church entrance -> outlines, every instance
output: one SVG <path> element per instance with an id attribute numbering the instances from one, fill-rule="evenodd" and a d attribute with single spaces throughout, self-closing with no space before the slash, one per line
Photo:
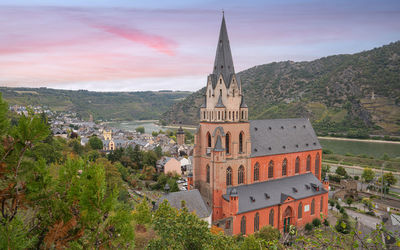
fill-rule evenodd
<path id="1" fill-rule="evenodd" d="M 292 213 L 293 215 L 291 207 L 287 207 L 284 213 L 284 221 L 283 219 L 284 225 L 283 224 L 284 228 L 284 233 L 288 233 L 289 231 L 290 226 L 292 222 Z"/>

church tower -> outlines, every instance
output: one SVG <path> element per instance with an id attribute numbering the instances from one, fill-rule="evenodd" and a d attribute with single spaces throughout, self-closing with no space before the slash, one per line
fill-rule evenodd
<path id="1" fill-rule="evenodd" d="M 213 69 L 212 73 L 207 77 L 206 90 L 203 103 L 200 108 L 200 124 L 195 136 L 194 161 L 194 171 L 193 176 L 194 188 L 199 190 L 203 198 L 212 210 L 212 219 L 214 222 L 224 217 L 222 206 L 222 195 L 225 194 L 227 187 L 240 185 L 250 183 L 250 162 L 249 158 L 251 151 L 249 126 L 248 117 L 248 108 L 244 101 L 241 83 L 240 79 L 235 73 L 229 40 L 224 15 L 222 20 Z"/>

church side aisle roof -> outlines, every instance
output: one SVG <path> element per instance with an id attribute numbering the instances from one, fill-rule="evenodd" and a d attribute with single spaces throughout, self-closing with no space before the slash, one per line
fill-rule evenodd
<path id="1" fill-rule="evenodd" d="M 256 120 L 250 121 L 251 149 L 251 157 L 255 157 L 280 154 L 308 151 L 321 149 L 321 146 L 309 120 L 305 118 L 294 118 L 292 119 L 278 119 Z"/>
<path id="2" fill-rule="evenodd" d="M 307 174 L 298 175 L 262 182 L 232 187 L 227 188 L 227 193 L 222 197 L 226 200 L 229 200 L 229 195 L 233 189 L 235 189 L 239 198 L 238 214 L 273 206 L 283 203 L 286 198 L 291 197 L 296 200 L 298 200 L 317 195 L 326 193 L 327 192 L 319 180 L 311 173 L 305 173 Z"/>

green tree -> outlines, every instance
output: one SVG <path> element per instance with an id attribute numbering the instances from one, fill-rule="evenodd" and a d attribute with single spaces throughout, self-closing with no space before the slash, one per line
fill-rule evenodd
<path id="1" fill-rule="evenodd" d="M 346 202 L 350 207 L 353 202 L 353 199 L 350 197 L 349 196 L 346 200 Z"/>
<path id="2" fill-rule="evenodd" d="M 388 186 L 392 186 L 392 185 L 396 184 L 397 180 L 393 174 L 392 172 L 388 172 L 383 175 L 384 179 L 384 182 L 387 183 Z"/>
<path id="3" fill-rule="evenodd" d="M 137 169 L 141 169 L 143 166 L 143 153 L 140 149 L 139 145 L 135 145 L 135 146 L 131 155 L 131 159 L 137 168 Z"/>
<path id="4" fill-rule="evenodd" d="M 158 158 L 157 154 L 154 151 L 150 150 L 149 151 L 143 152 L 143 165 L 151 166 L 155 167 L 157 162 Z"/>
<path id="5" fill-rule="evenodd" d="M 140 127 L 135 128 L 135 131 L 139 133 L 144 134 L 145 132 L 145 128 L 142 126 L 138 126 Z"/>
<path id="6" fill-rule="evenodd" d="M 344 167 L 340 166 L 338 166 L 336 170 L 336 174 L 340 175 L 341 176 L 346 176 L 347 174 L 347 173 Z"/>
<path id="7" fill-rule="evenodd" d="M 154 152 L 156 153 L 158 160 L 163 154 L 162 155 L 162 150 L 161 146 L 157 146 L 154 148 Z"/>
<path id="8" fill-rule="evenodd" d="M 264 240 L 267 242 L 271 242 L 279 240 L 281 237 L 280 231 L 277 229 L 269 225 L 261 228 L 259 232 L 257 232 L 254 234 L 256 238 L 259 238 Z"/>
<path id="9" fill-rule="evenodd" d="M 375 172 L 370 168 L 364 168 L 362 175 L 362 177 L 366 183 L 367 183 L 371 182 L 374 178 L 375 176 Z"/>
<path id="10" fill-rule="evenodd" d="M 151 223 L 152 218 L 151 209 L 147 200 L 145 196 L 142 200 L 142 202 L 137 205 L 133 214 L 133 217 L 136 223 L 143 225 L 146 225 Z"/>
<path id="11" fill-rule="evenodd" d="M 103 149 L 103 143 L 101 139 L 100 140 L 97 136 L 94 136 L 90 137 L 90 138 L 88 142 L 91 148 L 95 150 L 99 150 Z"/>

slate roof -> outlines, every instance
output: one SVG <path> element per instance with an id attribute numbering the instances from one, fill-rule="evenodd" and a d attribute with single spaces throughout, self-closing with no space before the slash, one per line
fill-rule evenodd
<path id="1" fill-rule="evenodd" d="M 203 218 L 209 217 L 211 214 L 211 210 L 209 210 L 201 196 L 199 191 L 196 189 L 193 190 L 176 192 L 174 192 L 170 193 L 163 196 L 156 202 L 155 207 L 156 208 L 158 208 L 161 203 L 166 199 L 167 199 L 170 205 L 178 209 L 181 209 L 181 201 L 184 200 L 187 208 L 189 212 L 195 212 L 198 217 Z"/>
<path id="2" fill-rule="evenodd" d="M 244 101 L 244 97 L 242 95 L 241 101 L 240 108 L 248 108 L 248 107 Z"/>
<path id="3" fill-rule="evenodd" d="M 305 118 L 294 118 L 292 119 L 280 119 L 254 120 L 250 121 L 251 149 L 251 157 L 254 157 L 280 154 L 307 151 L 321 149 L 321 146 L 309 120 Z"/>
<path id="4" fill-rule="evenodd" d="M 228 187 L 226 194 L 222 196 L 224 199 L 229 201 L 229 195 L 233 189 L 235 189 L 239 198 L 239 203 L 238 214 L 260 209 L 281 204 L 289 197 L 291 197 L 296 200 L 303 199 L 308 197 L 326 193 L 328 191 L 324 189 L 320 181 L 311 173 L 306 173 L 306 174 L 291 176 L 289 177 L 251 184 L 232 187 Z M 315 187 L 320 188 L 317 191 Z M 253 197 L 253 200 L 250 198 Z"/>

